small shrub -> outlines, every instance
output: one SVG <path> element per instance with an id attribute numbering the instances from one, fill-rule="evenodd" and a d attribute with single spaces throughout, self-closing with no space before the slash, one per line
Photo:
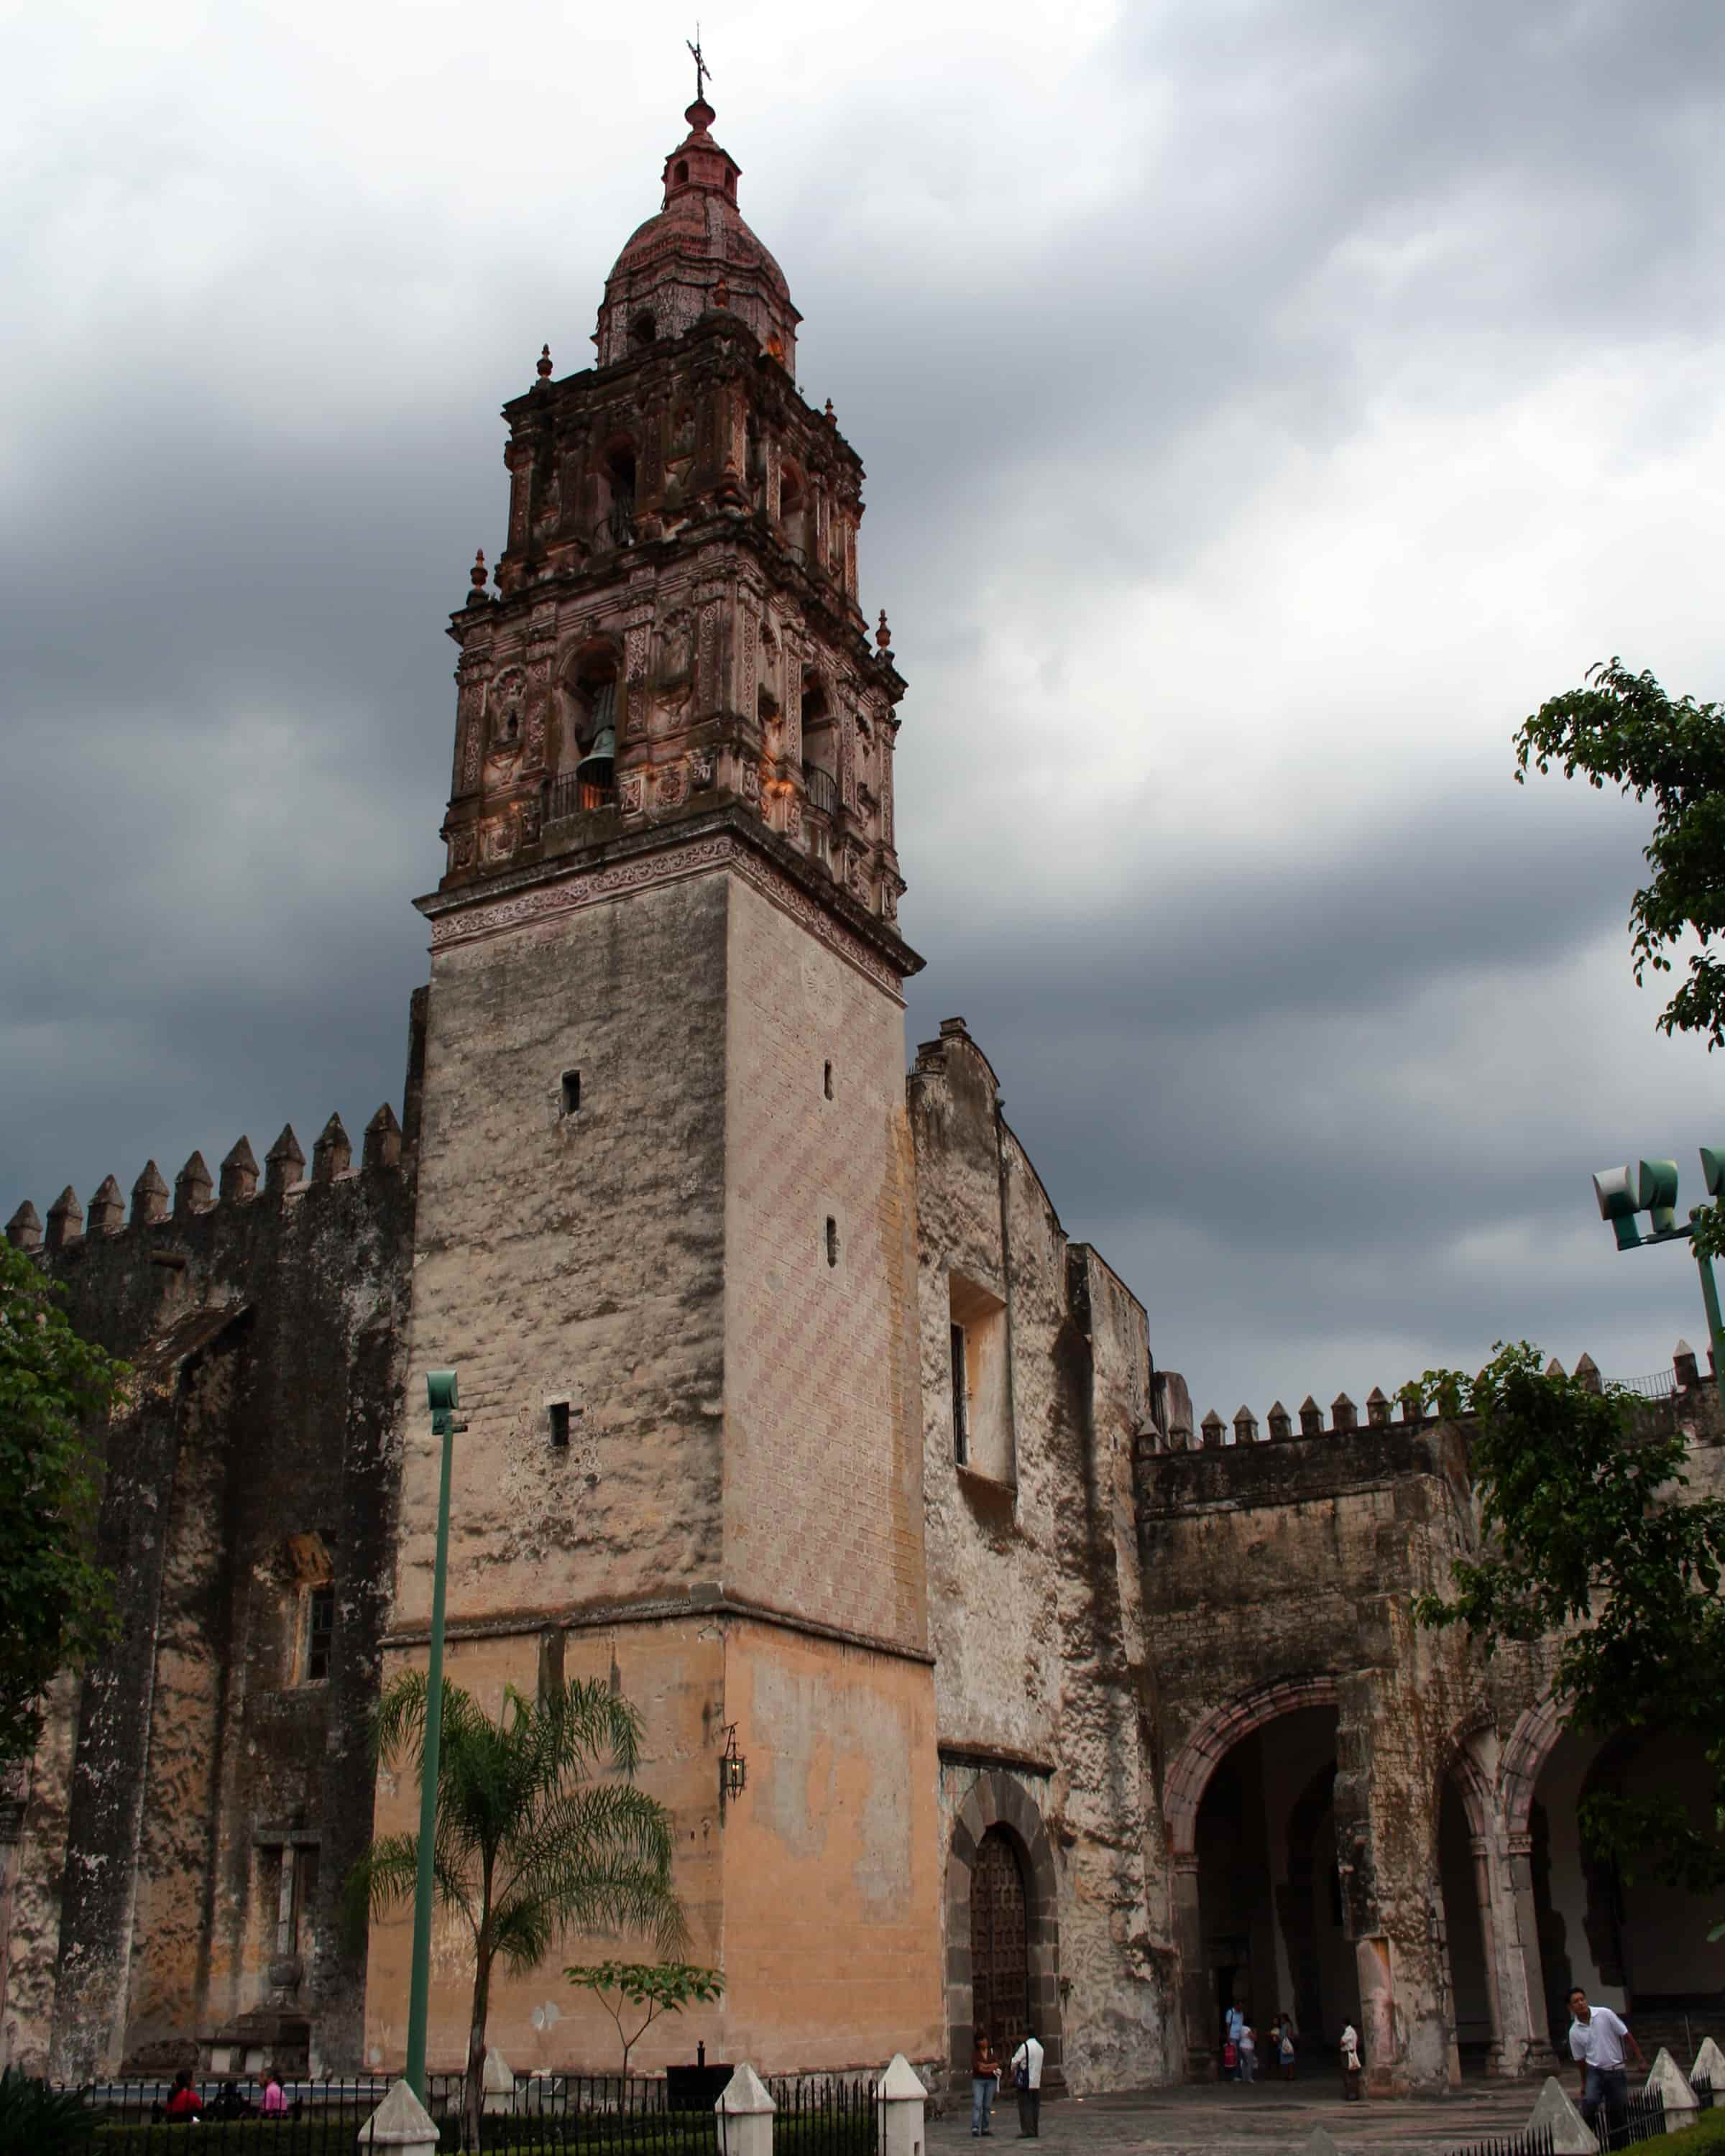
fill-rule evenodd
<path id="1" fill-rule="evenodd" d="M 61 2152 L 87 2150 L 94 2138 L 96 2120 L 78 2094 L 55 2092 L 44 2081 L 30 2079 L 9 2068 L 0 2077 L 0 2156 L 61 2156 Z"/>

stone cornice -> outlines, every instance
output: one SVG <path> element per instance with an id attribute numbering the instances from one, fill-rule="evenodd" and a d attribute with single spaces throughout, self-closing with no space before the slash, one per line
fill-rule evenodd
<path id="1" fill-rule="evenodd" d="M 737 808 L 729 806 L 656 831 L 644 832 L 608 844 L 597 859 L 567 859 L 521 866 L 457 890 L 428 894 L 413 902 L 431 923 L 433 954 L 694 876 L 729 870 L 898 1001 L 901 979 L 921 969 L 923 961 L 886 925 L 867 913 L 839 888 L 813 890 L 800 856 Z"/>

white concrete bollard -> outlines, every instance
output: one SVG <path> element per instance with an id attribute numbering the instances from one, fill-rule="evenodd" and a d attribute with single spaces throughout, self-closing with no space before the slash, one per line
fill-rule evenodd
<path id="1" fill-rule="evenodd" d="M 515 2092 L 514 2075 L 503 2055 L 496 2048 L 488 2046 L 485 2056 L 482 2079 L 481 2108 L 485 2116 L 507 2115 L 513 2111 Z"/>
<path id="2" fill-rule="evenodd" d="M 896 2054 L 884 2072 L 875 2094 L 880 2108 L 880 2156 L 924 2156 L 926 2090 L 921 2078 L 901 2052 Z"/>
<path id="3" fill-rule="evenodd" d="M 1555 2075 L 1546 2077 L 1525 2133 L 1529 2138 L 1549 2128 L 1552 2133 L 1553 2156 L 1598 2156 L 1599 2141 L 1584 2120 Z"/>
<path id="4" fill-rule="evenodd" d="M 1645 2086 L 1645 2094 L 1661 2096 L 1668 2123 L 1675 2115 L 1699 2109 L 1698 2102 L 1685 2076 L 1666 2047 L 1659 2048 Z"/>
<path id="5" fill-rule="evenodd" d="M 1340 2156 L 1336 2141 L 1322 2125 L 1315 2126 L 1301 2147 L 1301 2156 Z"/>
<path id="6" fill-rule="evenodd" d="M 1716 2107 L 1725 2097 L 1725 2052 L 1711 2035 L 1703 2040 L 1690 2070 L 1690 2081 L 1704 2078 L 1711 2082 Z"/>
<path id="7" fill-rule="evenodd" d="M 775 2103 L 751 2063 L 746 2061 L 737 2065 L 728 2084 L 716 2102 L 721 2156 L 773 2156 Z"/>
<path id="8" fill-rule="evenodd" d="M 382 2103 L 358 2130 L 357 2146 L 362 2151 L 388 2148 L 401 2152 L 418 2152 L 420 2156 L 434 2156 L 439 2144 L 439 2130 L 405 2079 L 398 2079 L 391 2087 Z"/>

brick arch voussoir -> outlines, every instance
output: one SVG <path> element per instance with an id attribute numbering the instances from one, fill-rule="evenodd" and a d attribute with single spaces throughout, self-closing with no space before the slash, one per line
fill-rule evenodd
<path id="1" fill-rule="evenodd" d="M 1512 1837 L 1525 1835 L 1529 1830 L 1531 1805 L 1539 1777 L 1566 1725 L 1564 1717 L 1554 1698 L 1548 1697 L 1518 1717 L 1503 1750 L 1499 1773 L 1499 1789 L 1506 1830 Z"/>
<path id="2" fill-rule="evenodd" d="M 1163 1813 L 1171 1854 L 1177 1857 L 1194 1855 L 1198 1810 L 1211 1777 L 1229 1751 L 1252 1732 L 1283 1715 L 1313 1707 L 1337 1707 L 1340 1685 L 1333 1673 L 1322 1672 L 1298 1677 L 1284 1677 L 1240 1696 L 1209 1712 L 1194 1727 L 1169 1767 L 1164 1780 Z"/>

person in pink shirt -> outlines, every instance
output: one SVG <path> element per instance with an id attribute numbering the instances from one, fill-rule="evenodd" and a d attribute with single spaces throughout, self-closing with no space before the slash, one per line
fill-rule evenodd
<path id="1" fill-rule="evenodd" d="M 287 2109 L 287 2102 L 281 2082 L 274 2069 L 266 2072 L 261 2101 L 261 2112 L 264 2116 L 284 2115 Z"/>

